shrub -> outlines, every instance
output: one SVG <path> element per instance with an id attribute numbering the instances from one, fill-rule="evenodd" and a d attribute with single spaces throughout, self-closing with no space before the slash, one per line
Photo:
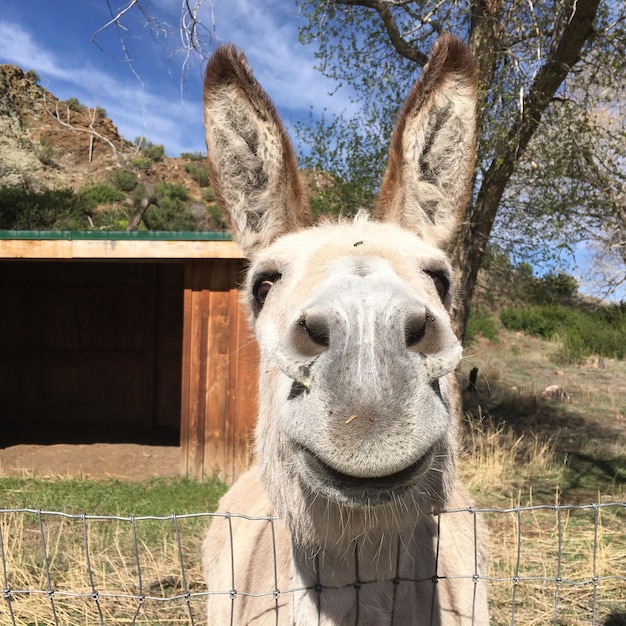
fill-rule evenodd
<path id="1" fill-rule="evenodd" d="M 525 332 L 548 340 L 558 335 L 562 345 L 553 356 L 559 363 L 577 363 L 592 355 L 623 359 L 626 355 L 626 343 L 623 339 L 626 335 L 626 315 L 621 307 L 610 307 L 591 314 L 583 310 L 559 305 L 538 305 L 526 308 L 511 307 L 501 310 L 500 318 L 506 328 Z"/>
<path id="2" fill-rule="evenodd" d="M 201 195 L 204 200 L 209 203 L 214 203 L 215 201 L 215 197 L 212 188 L 208 187 L 202 191 Z"/>
<path id="3" fill-rule="evenodd" d="M 96 113 L 102 118 L 106 118 L 107 117 L 107 113 L 105 108 L 101 106 L 97 106 L 95 109 Z"/>
<path id="4" fill-rule="evenodd" d="M 207 154 L 197 151 L 195 152 L 183 152 L 180 154 L 180 158 L 193 161 L 202 161 L 207 158 Z"/>
<path id="5" fill-rule="evenodd" d="M 161 200 L 169 200 L 183 202 L 189 200 L 189 193 L 186 187 L 178 183 L 162 182 L 155 184 L 154 188 L 157 195 Z"/>
<path id="6" fill-rule="evenodd" d="M 130 166 L 141 170 L 149 170 L 152 165 L 152 159 L 145 157 L 134 157 L 130 162 Z"/>
<path id="7" fill-rule="evenodd" d="M 137 175 L 132 172 L 119 168 L 112 171 L 109 177 L 111 184 L 117 189 L 124 192 L 130 192 L 134 190 L 138 183 Z"/>
<path id="8" fill-rule="evenodd" d="M 210 216 L 213 222 L 214 226 L 212 226 L 218 230 L 227 230 L 228 226 L 227 222 L 221 209 L 217 204 L 210 204 L 207 209 Z"/>
<path id="9" fill-rule="evenodd" d="M 191 213 L 186 207 L 182 208 L 174 207 L 170 202 L 162 202 L 159 207 L 151 206 L 144 215 L 143 220 L 148 230 L 157 231 L 195 231 L 195 222 Z"/>
<path id="10" fill-rule="evenodd" d="M 124 200 L 125 196 L 121 191 L 106 183 L 97 183 L 85 186 L 80 189 L 79 194 L 80 200 L 85 208 L 92 209 L 98 206 L 114 202 L 119 202 Z"/>
<path id="11" fill-rule="evenodd" d="M 43 138 L 39 142 L 34 148 L 37 158 L 45 165 L 54 165 L 54 150 L 52 146 L 47 139 Z"/>
<path id="12" fill-rule="evenodd" d="M 497 337 L 497 331 L 495 323 L 488 310 L 482 307 L 471 307 L 470 314 L 465 333 L 465 344 L 470 345 L 476 336 L 481 335 L 490 340 L 495 340 Z"/>
<path id="13" fill-rule="evenodd" d="M 209 168 L 208 163 L 189 163 L 184 166 L 185 171 L 191 176 L 191 178 L 198 183 L 200 187 L 207 187 L 209 184 L 209 175 L 210 171 Z"/>
<path id="14" fill-rule="evenodd" d="M 39 83 L 41 79 L 40 78 L 39 74 L 33 69 L 29 69 L 26 73 L 26 75 L 30 77 L 35 83 Z"/>
<path id="15" fill-rule="evenodd" d="M 89 210 L 81 204 L 77 195 L 70 189 L 45 189 L 41 191 L 33 191 L 22 185 L 0 188 L 0 228 L 16 230 L 79 230 L 88 227 Z"/>
<path id="16" fill-rule="evenodd" d="M 554 316 L 543 307 L 534 306 L 525 308 L 511 307 L 502 309 L 500 313 L 500 319 L 505 328 L 512 330 L 521 331 L 548 340 L 555 334 L 557 327 Z"/>
<path id="17" fill-rule="evenodd" d="M 81 111 L 83 107 L 82 105 L 77 98 L 73 97 L 68 99 L 65 103 L 68 109 L 75 112 L 79 112 Z"/>
<path id="18" fill-rule="evenodd" d="M 143 219 L 144 223 L 149 230 L 179 231 L 192 231 L 196 228 L 194 220 L 188 206 L 189 200 L 188 190 L 183 186 L 177 183 L 155 183 L 154 190 L 159 200 L 159 207 L 151 206 L 144 215 Z"/>
<path id="19" fill-rule="evenodd" d="M 165 155 L 165 149 L 163 145 L 157 145 L 141 136 L 135 137 L 134 143 L 141 151 L 143 157 L 151 161 L 160 161 Z"/>
<path id="20" fill-rule="evenodd" d="M 160 161 L 165 155 L 165 150 L 163 145 L 152 144 L 152 142 L 147 142 L 146 146 L 143 148 L 142 152 L 145 157 L 153 161 Z"/>
<path id="21" fill-rule="evenodd" d="M 102 231 L 124 231 L 127 229 L 129 222 L 129 213 L 131 209 L 127 207 L 117 207 L 117 208 L 96 212 L 91 219 L 93 224 L 93 228 Z"/>

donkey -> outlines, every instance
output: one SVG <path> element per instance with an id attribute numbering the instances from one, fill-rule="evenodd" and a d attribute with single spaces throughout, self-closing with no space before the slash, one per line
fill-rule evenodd
<path id="1" fill-rule="evenodd" d="M 243 292 L 260 350 L 259 414 L 255 432 L 255 463 L 221 500 L 218 511 L 231 513 L 213 520 L 203 545 L 203 563 L 209 591 L 208 623 L 220 625 L 432 625 L 489 624 L 485 585 L 487 536 L 455 474 L 458 404 L 454 373 L 463 351 L 451 327 L 449 313 L 456 289 L 447 252 L 468 202 L 475 152 L 476 71 L 468 49 L 451 35 L 440 36 L 397 121 L 373 219 L 362 212 L 354 218 L 313 224 L 290 141 L 273 105 L 252 74 L 243 54 L 230 45 L 220 48 L 208 63 L 204 86 L 205 128 L 213 191 L 229 218 L 234 237 L 250 261 Z"/>

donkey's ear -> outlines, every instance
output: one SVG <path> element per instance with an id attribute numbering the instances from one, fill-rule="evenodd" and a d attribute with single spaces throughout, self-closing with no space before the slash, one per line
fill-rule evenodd
<path id="1" fill-rule="evenodd" d="M 421 77 L 413 87 L 398 118 L 392 138 L 387 169 L 384 176 L 374 217 L 380 220 L 395 222 L 442 247 L 449 245 L 459 225 L 468 201 L 475 158 L 475 112 L 477 92 L 476 70 L 471 54 L 463 43 L 450 35 L 443 35 L 436 42 Z"/>
<path id="2" fill-rule="evenodd" d="M 248 257 L 267 245 L 276 237 L 309 224 L 311 219 L 308 203 L 299 178 L 294 151 L 273 104 L 254 77 L 243 54 L 231 46 L 222 46 L 212 57 L 207 66 L 204 84 L 204 119 L 212 188 L 218 203 L 228 216 L 234 237 Z"/>

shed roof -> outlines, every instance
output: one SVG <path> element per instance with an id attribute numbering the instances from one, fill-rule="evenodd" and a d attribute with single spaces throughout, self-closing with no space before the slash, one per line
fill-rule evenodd
<path id="1" fill-rule="evenodd" d="M 88 259 L 92 260 L 123 259 L 191 259 L 214 258 L 244 258 L 240 248 L 231 240 L 229 233 L 219 232 L 171 232 L 149 231 L 118 232 L 106 231 L 14 231 L 0 230 L 0 259 Z"/>

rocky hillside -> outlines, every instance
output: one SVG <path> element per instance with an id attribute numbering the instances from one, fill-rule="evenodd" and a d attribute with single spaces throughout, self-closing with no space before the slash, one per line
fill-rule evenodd
<path id="1" fill-rule="evenodd" d="M 39 85 L 37 76 L 33 71 L 26 72 L 14 65 L 0 65 L 0 188 L 20 186 L 34 192 L 49 189 L 69 188 L 78 193 L 88 187 L 102 183 L 110 184 L 121 173 L 136 177 L 137 185 L 123 190 L 125 197 L 98 207 L 98 211 L 122 211 L 130 217 L 141 198 L 166 184 L 171 188 L 184 187 L 187 193 L 184 203 L 191 227 L 200 230 L 220 230 L 225 227 L 208 186 L 206 161 L 190 154 L 188 159 L 166 157 L 161 147 L 148 144 L 142 149 L 121 136 L 116 127 L 102 108 L 90 109 L 74 98 L 63 102 Z"/>
<path id="2" fill-rule="evenodd" d="M 123 155 L 130 146 L 120 136 L 112 121 L 106 117 L 102 109 L 89 109 L 74 101 L 62 102 L 36 83 L 36 75 L 12 65 L 0 65 L 0 186 L 26 183 L 35 187 L 63 185 L 73 187 L 106 176 L 106 168 L 118 166 L 110 143 Z"/>

